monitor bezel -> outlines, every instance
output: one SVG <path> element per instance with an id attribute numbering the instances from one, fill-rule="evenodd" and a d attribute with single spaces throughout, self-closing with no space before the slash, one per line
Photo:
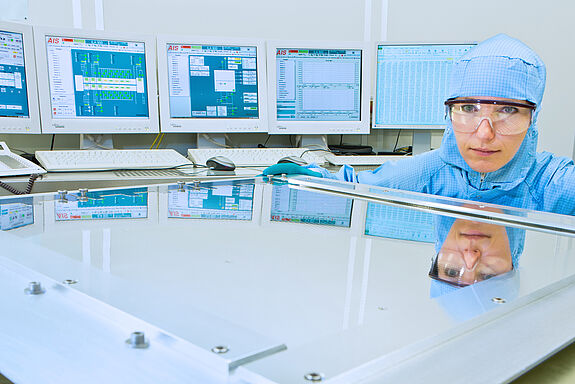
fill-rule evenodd
<path id="1" fill-rule="evenodd" d="M 315 135 L 336 134 L 370 134 L 370 105 L 371 75 L 370 65 L 372 61 L 370 44 L 364 42 L 350 41 L 346 42 L 330 41 L 307 41 L 285 40 L 267 41 L 268 73 L 269 115 L 269 134 L 311 134 Z M 277 77 L 276 52 L 277 48 L 312 49 L 362 49 L 361 75 L 360 110 L 360 121 L 277 121 L 277 104 L 276 81 Z"/>
<path id="2" fill-rule="evenodd" d="M 155 36 L 151 35 L 145 35 L 126 33 L 105 32 L 101 31 L 60 28 L 39 27 L 34 29 L 34 34 L 37 63 L 38 85 L 41 113 L 41 132 L 48 134 L 122 134 L 145 133 L 159 133 L 156 69 Z M 48 70 L 47 51 L 45 40 L 46 36 L 57 36 L 73 38 L 87 38 L 107 40 L 141 42 L 145 44 L 146 75 L 148 94 L 148 104 L 149 116 L 145 118 L 131 118 L 103 117 L 85 118 L 81 117 L 61 119 L 53 117 L 51 113 L 52 108 L 50 98 L 49 74 Z"/>
<path id="3" fill-rule="evenodd" d="M 443 130 L 446 128 L 446 124 L 413 125 L 404 124 L 400 125 L 380 124 L 376 124 L 376 120 L 378 101 L 378 94 L 377 90 L 378 82 L 378 52 L 380 46 L 422 46 L 445 45 L 477 45 L 477 42 L 470 41 L 462 42 L 453 41 L 447 42 L 444 41 L 440 42 L 419 42 L 415 41 L 407 42 L 399 42 L 377 41 L 374 46 L 373 51 L 374 74 L 373 97 L 372 129 L 403 130 L 401 129 L 410 130 Z"/>
<path id="4" fill-rule="evenodd" d="M 266 133 L 268 129 L 268 113 L 266 50 L 264 40 L 258 39 L 231 38 L 200 36 L 170 35 L 160 34 L 157 38 L 158 72 L 159 99 L 160 111 L 160 128 L 162 132 L 171 133 Z M 257 50 L 256 62 L 257 67 L 259 118 L 211 118 L 207 117 L 185 118 L 172 118 L 170 114 L 169 85 L 168 81 L 167 44 L 180 44 L 191 45 L 195 44 L 231 46 L 255 46 Z"/>
<path id="5" fill-rule="evenodd" d="M 22 34 L 24 50 L 24 59 L 27 90 L 27 94 L 29 117 L 0 117 L 0 134 L 41 134 L 40 123 L 40 115 L 38 95 L 36 69 L 36 65 L 34 49 L 35 44 L 32 26 L 18 23 L 0 21 L 0 30 Z"/>

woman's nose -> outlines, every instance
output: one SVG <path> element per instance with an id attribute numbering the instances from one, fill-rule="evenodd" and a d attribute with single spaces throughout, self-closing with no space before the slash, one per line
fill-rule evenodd
<path id="1" fill-rule="evenodd" d="M 491 121 L 488 117 L 484 117 L 479 123 L 476 130 L 476 135 L 481 138 L 487 140 L 491 140 L 495 135 L 495 130 Z"/>
<path id="2" fill-rule="evenodd" d="M 479 250 L 475 249 L 476 250 L 466 250 L 463 252 L 463 256 L 465 264 L 467 270 L 473 270 L 475 267 L 481 256 L 481 252 Z"/>

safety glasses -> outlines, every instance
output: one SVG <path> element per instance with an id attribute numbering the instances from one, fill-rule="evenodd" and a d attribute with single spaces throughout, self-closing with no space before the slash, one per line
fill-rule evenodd
<path id="1" fill-rule="evenodd" d="M 432 260 L 432 264 L 428 275 L 433 279 L 441 281 L 457 287 L 463 287 L 480 282 L 510 271 L 514 267 L 502 269 L 497 269 L 485 264 L 479 259 L 471 266 L 467 265 L 461 252 L 454 250 L 441 250 Z"/>
<path id="2" fill-rule="evenodd" d="M 514 135 L 522 133 L 528 129 L 531 123 L 532 113 L 536 106 L 535 104 L 528 102 L 521 103 L 495 100 L 475 99 L 448 99 L 445 104 L 451 120 L 453 128 L 456 132 L 467 133 L 471 133 L 475 132 L 481 123 L 486 120 L 497 134 L 502 135 Z"/>

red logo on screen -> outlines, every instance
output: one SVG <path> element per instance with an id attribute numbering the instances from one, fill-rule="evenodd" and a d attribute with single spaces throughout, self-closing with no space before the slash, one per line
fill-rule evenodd
<path id="1" fill-rule="evenodd" d="M 168 51 L 177 51 L 179 48 L 179 46 L 169 46 Z"/>
<path id="2" fill-rule="evenodd" d="M 285 55 L 287 54 L 287 50 L 283 49 L 278 49 L 277 51 L 277 55 Z"/>
<path id="3" fill-rule="evenodd" d="M 48 41 L 48 43 L 57 44 L 59 44 L 60 41 L 59 40 L 61 39 L 57 38 L 49 38 Z"/>

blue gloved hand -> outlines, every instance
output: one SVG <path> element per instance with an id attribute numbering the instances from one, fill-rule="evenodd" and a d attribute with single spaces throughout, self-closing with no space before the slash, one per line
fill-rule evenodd
<path id="1" fill-rule="evenodd" d="M 307 175 L 321 178 L 322 174 L 318 172 L 313 171 L 307 168 L 291 163 L 281 163 L 270 166 L 263 171 L 263 175 L 279 175 L 283 174 L 290 175 Z"/>

